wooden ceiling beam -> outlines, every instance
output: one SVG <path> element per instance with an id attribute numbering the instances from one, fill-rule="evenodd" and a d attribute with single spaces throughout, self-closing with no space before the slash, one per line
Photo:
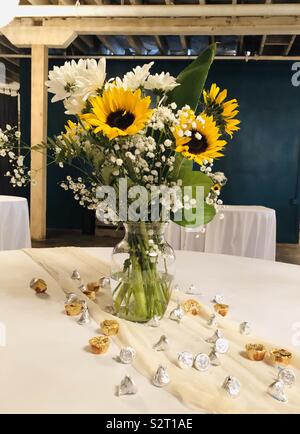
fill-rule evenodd
<path id="1" fill-rule="evenodd" d="M 157 46 L 161 54 L 167 54 L 169 50 L 169 48 L 166 40 L 164 36 L 153 35 Z"/>
<path id="2" fill-rule="evenodd" d="M 106 47 L 113 55 L 115 52 L 115 48 L 107 36 L 97 35 L 96 36 L 103 46 Z"/>
<path id="3" fill-rule="evenodd" d="M 291 38 L 291 39 L 288 45 L 285 50 L 285 56 L 288 56 L 291 50 L 296 38 L 296 35 L 293 35 Z"/>
<path id="4" fill-rule="evenodd" d="M 144 54 L 145 49 L 143 44 L 140 38 L 136 37 L 138 36 L 127 35 L 127 39 L 130 46 L 131 47 L 134 49 L 135 53 L 139 55 Z"/>

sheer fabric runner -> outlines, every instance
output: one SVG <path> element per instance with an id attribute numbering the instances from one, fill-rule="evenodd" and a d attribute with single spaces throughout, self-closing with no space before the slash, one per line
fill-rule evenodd
<path id="1" fill-rule="evenodd" d="M 195 317 L 186 314 L 179 325 L 169 319 L 169 312 L 176 307 L 177 299 L 181 302 L 190 297 L 178 292 L 174 291 L 171 302 L 166 315 L 159 328 L 153 328 L 143 324 L 138 324 L 120 320 L 120 332 L 118 336 L 113 338 L 119 347 L 131 346 L 136 349 L 137 355 L 134 365 L 135 369 L 147 378 L 150 382 L 159 364 L 167 365 L 172 382 L 165 388 L 188 408 L 201 412 L 228 413 L 300 413 L 300 354 L 293 351 L 294 356 L 291 366 L 297 377 L 297 383 L 291 388 L 285 389 L 289 399 L 289 404 L 280 403 L 267 394 L 268 385 L 274 381 L 277 375 L 277 368 L 266 362 L 252 362 L 245 357 L 244 349 L 246 344 L 251 342 L 264 343 L 269 349 L 275 346 L 253 336 L 242 336 L 239 332 L 239 324 L 230 321 L 222 318 L 219 322 L 219 327 L 231 345 L 228 354 L 221 356 L 221 366 L 212 368 L 206 372 L 200 372 L 193 368 L 183 370 L 177 366 L 177 353 L 183 351 L 189 351 L 195 355 L 202 352 L 208 354 L 211 349 L 211 345 L 206 343 L 205 339 L 211 336 L 215 329 L 208 327 L 206 323 L 213 311 L 204 305 L 201 311 L 201 316 Z M 78 287 L 78 283 L 70 278 L 73 269 L 78 269 L 85 284 L 96 281 L 101 277 L 109 275 L 110 268 L 108 263 L 96 258 L 79 248 L 69 248 L 35 249 L 24 250 L 28 255 L 54 278 L 65 293 L 74 292 L 87 301 L 91 315 L 98 325 L 105 319 L 116 319 L 104 310 L 106 306 L 112 303 L 111 294 L 102 292 L 98 295 L 96 302 L 92 302 L 82 294 Z M 240 381 L 242 386 L 240 396 L 234 399 L 230 398 L 221 388 L 226 376 L 235 375 Z M 166 335 L 169 340 L 169 350 L 162 352 L 155 352 L 152 347 L 159 339 L 161 335 Z M 99 327 L 95 327 L 95 336 L 99 331 Z"/>

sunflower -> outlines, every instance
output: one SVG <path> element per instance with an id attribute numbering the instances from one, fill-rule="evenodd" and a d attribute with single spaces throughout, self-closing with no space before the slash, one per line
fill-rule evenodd
<path id="1" fill-rule="evenodd" d="M 80 116 L 89 126 L 94 127 L 94 134 L 101 132 L 111 140 L 119 136 L 134 135 L 144 128 L 152 113 L 149 108 L 151 101 L 150 96 L 143 98 L 139 89 L 134 92 L 130 90 L 126 90 L 122 88 L 113 87 L 104 91 L 102 95 L 90 99 L 91 108 L 91 112 Z"/>
<path id="2" fill-rule="evenodd" d="M 209 161 L 224 155 L 220 152 L 226 144 L 226 141 L 219 139 L 221 135 L 219 130 L 212 116 L 208 116 L 204 113 L 196 117 L 196 115 L 190 109 L 181 116 L 181 117 L 178 125 L 173 129 L 173 133 L 176 140 L 176 151 L 180 153 L 185 157 L 193 160 L 201 166 L 205 160 Z"/>
<path id="3" fill-rule="evenodd" d="M 238 104 L 236 99 L 225 101 L 227 97 L 227 90 L 225 89 L 220 92 L 220 88 L 214 83 L 211 87 L 209 91 L 203 91 L 204 105 L 204 112 L 208 115 L 213 117 L 217 125 L 220 129 L 221 133 L 226 133 L 232 138 L 233 132 L 241 129 L 237 126 L 241 123 L 236 117 L 238 113 Z"/>

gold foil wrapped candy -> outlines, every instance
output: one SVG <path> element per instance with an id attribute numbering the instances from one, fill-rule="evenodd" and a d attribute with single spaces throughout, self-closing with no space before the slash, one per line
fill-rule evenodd
<path id="1" fill-rule="evenodd" d="M 119 330 L 119 323 L 115 320 L 106 320 L 101 323 L 101 330 L 104 335 L 109 336 L 113 336 L 118 334 Z"/>
<path id="2" fill-rule="evenodd" d="M 87 284 L 87 291 L 97 293 L 100 289 L 100 283 L 96 282 L 92 282 Z"/>
<path id="3" fill-rule="evenodd" d="M 38 278 L 33 278 L 30 283 L 30 288 L 34 290 L 38 294 L 42 294 L 46 292 L 47 290 L 47 286 L 46 282 L 42 279 Z"/>
<path id="4" fill-rule="evenodd" d="M 91 351 L 95 354 L 103 354 L 107 352 L 109 347 L 109 338 L 106 336 L 97 336 L 99 337 L 95 337 L 89 340 L 90 348 L 91 346 Z"/>
<path id="5" fill-rule="evenodd" d="M 196 316 L 200 314 L 201 306 L 199 302 L 197 300 L 189 299 L 190 300 L 186 300 L 183 304 L 183 308 L 186 313 Z"/>
<path id="6" fill-rule="evenodd" d="M 76 301 L 69 303 L 65 304 L 65 310 L 67 315 L 70 316 L 77 316 L 81 314 L 83 309 L 83 306 L 81 302 L 77 302 Z"/>
<path id="7" fill-rule="evenodd" d="M 247 344 L 246 347 L 246 351 L 249 359 L 253 361 L 260 361 L 264 360 L 266 353 L 266 349 L 264 345 L 260 344 Z"/>
<path id="8" fill-rule="evenodd" d="M 274 362 L 275 363 L 288 365 L 290 362 L 292 358 L 292 353 L 284 349 L 274 349 L 270 351 L 270 357 L 273 363 Z"/>
<path id="9" fill-rule="evenodd" d="M 225 304 L 216 303 L 214 306 L 215 311 L 220 315 L 224 317 L 228 314 L 229 310 L 229 305 Z"/>

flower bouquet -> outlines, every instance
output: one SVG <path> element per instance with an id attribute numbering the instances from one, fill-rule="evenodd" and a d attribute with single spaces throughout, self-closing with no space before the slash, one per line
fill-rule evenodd
<path id="1" fill-rule="evenodd" d="M 163 317 L 169 301 L 172 287 L 175 255 L 173 251 L 164 238 L 165 225 L 171 220 L 182 226 L 198 230 L 214 218 L 221 201 L 219 192 L 227 180 L 222 172 L 213 173 L 213 160 L 223 155 L 226 135 L 230 137 L 238 129 L 237 100 L 227 100 L 227 92 L 213 84 L 209 91 L 204 90 L 205 82 L 215 54 L 215 45 L 211 45 L 176 78 L 167 73 L 151 75 L 152 62 L 135 68 L 124 76 L 106 80 L 106 70 L 105 59 L 66 62 L 64 66 L 55 68 L 49 73 L 48 90 L 54 94 L 52 101 L 63 101 L 67 114 L 76 116 L 77 122 L 69 121 L 65 131 L 53 139 L 49 139 L 47 145 L 53 152 L 54 161 L 61 167 L 67 164 L 76 166 L 81 174 L 76 180 L 69 176 L 61 183 L 61 187 L 71 191 L 82 206 L 96 210 L 98 215 L 105 223 L 124 224 L 126 231 L 125 239 L 114 249 L 111 276 L 115 314 L 133 321 L 145 322 L 156 316 Z M 195 163 L 199 164 L 199 170 L 192 170 Z"/>

